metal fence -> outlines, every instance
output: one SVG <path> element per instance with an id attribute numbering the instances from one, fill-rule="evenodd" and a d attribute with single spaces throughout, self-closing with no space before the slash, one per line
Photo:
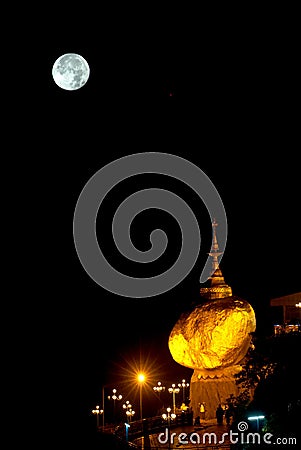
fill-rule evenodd
<path id="1" fill-rule="evenodd" d="M 161 432 L 166 429 L 166 421 L 161 416 L 158 416 L 145 419 L 134 421 L 130 423 L 126 435 L 125 424 L 123 424 L 116 428 L 114 433 L 119 439 L 125 443 L 129 449 L 146 450 L 156 450 L 179 448 L 177 449 L 185 448 L 185 450 L 203 450 L 207 449 L 212 450 L 228 450 L 232 449 L 229 444 L 225 443 L 221 444 L 213 443 L 190 444 L 181 445 L 175 443 L 168 446 L 168 442 L 165 446 L 155 441 L 155 438 L 148 439 L 151 436 Z M 187 414 L 181 413 L 169 424 L 170 430 L 179 426 L 192 425 L 193 419 L 191 414 L 185 413 Z"/>
<path id="2" fill-rule="evenodd" d="M 163 419 L 162 416 L 154 416 L 156 417 L 147 418 L 142 420 L 132 421 L 128 430 L 129 441 L 133 439 L 148 433 L 150 434 L 162 431 L 166 428 L 166 420 Z M 193 414 L 191 413 L 184 412 L 176 415 L 176 418 L 171 421 L 169 425 L 170 429 L 181 426 L 193 424 Z M 125 435 L 125 426 L 126 425 L 122 424 L 115 429 L 115 433 L 119 436 Z"/>

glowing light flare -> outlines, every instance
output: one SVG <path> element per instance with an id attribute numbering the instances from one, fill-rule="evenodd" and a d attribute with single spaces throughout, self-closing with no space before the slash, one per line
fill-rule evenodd
<path id="1" fill-rule="evenodd" d="M 142 360 L 141 356 L 138 361 L 135 357 L 130 358 L 128 354 L 122 362 L 117 364 L 118 371 L 118 375 L 122 374 L 122 381 L 123 385 L 132 386 L 134 390 L 136 386 L 142 382 L 146 385 L 153 383 L 153 379 L 158 377 L 161 366 L 163 367 L 162 361 L 159 361 L 157 356 L 152 354 L 148 354 Z M 143 381 L 137 378 L 141 375 L 145 377 Z"/>
<path id="2" fill-rule="evenodd" d="M 97 422 L 97 430 L 99 430 L 99 416 L 101 413 L 102 415 L 104 411 L 101 409 L 100 409 L 99 405 L 97 405 L 95 410 L 94 408 L 92 411 L 93 414 L 96 414 Z"/>
<path id="3" fill-rule="evenodd" d="M 248 420 L 252 420 L 250 421 L 254 420 L 263 419 L 266 417 L 263 415 L 260 415 L 256 416 L 252 416 L 248 417 Z"/>
<path id="4" fill-rule="evenodd" d="M 146 379 L 146 377 L 144 373 L 140 373 L 137 375 L 137 379 L 139 383 L 144 383 Z"/>
<path id="5" fill-rule="evenodd" d="M 103 410 L 98 408 L 100 407 L 98 406 L 97 405 L 95 410 L 92 410 L 92 413 L 95 414 L 102 414 L 103 412 Z"/>
<path id="6" fill-rule="evenodd" d="M 169 420 L 167 421 L 173 420 L 177 417 L 175 413 L 171 413 L 171 409 L 169 406 L 167 409 L 166 407 L 167 414 L 165 413 L 162 414 L 162 418 L 165 420 Z"/>

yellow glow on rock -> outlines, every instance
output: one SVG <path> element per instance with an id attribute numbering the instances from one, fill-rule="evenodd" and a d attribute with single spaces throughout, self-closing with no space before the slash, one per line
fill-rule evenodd
<path id="1" fill-rule="evenodd" d="M 248 302 L 235 296 L 231 296 L 220 299 L 207 301 L 199 305 L 190 312 L 182 314 L 170 333 L 168 344 L 173 359 L 181 365 L 194 369 L 220 369 L 239 364 L 244 357 L 251 343 L 251 338 L 250 333 L 254 332 L 256 328 L 256 322 L 254 310 Z"/>

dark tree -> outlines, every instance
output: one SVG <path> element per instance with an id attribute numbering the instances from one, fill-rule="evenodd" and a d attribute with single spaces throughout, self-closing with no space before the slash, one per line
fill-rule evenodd
<path id="1" fill-rule="evenodd" d="M 234 406 L 235 414 L 235 419 L 232 425 L 236 432 L 238 422 L 246 419 L 249 415 L 261 413 L 265 416 L 262 432 L 273 434 L 273 439 L 295 437 L 297 442 L 300 442 L 301 404 L 300 366 L 301 340 L 301 333 L 289 333 L 278 336 L 258 337 L 254 339 L 255 346 L 251 347 L 246 357 L 242 371 L 236 376 L 236 382 L 240 389 L 240 394 L 236 397 L 231 397 L 228 401 Z M 278 450 L 282 445 L 277 445 Z"/>

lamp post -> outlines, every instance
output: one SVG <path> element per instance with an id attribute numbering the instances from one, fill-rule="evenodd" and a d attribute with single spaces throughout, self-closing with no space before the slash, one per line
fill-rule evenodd
<path id="1" fill-rule="evenodd" d="M 105 422 L 105 388 L 109 387 L 110 385 L 111 387 L 111 384 L 107 384 L 102 386 L 102 408 L 103 412 L 102 417 L 102 426 L 104 432 Z"/>
<path id="2" fill-rule="evenodd" d="M 102 426 L 104 432 L 105 424 L 105 397 L 106 399 L 105 391 L 107 388 L 115 386 L 114 385 L 114 383 L 110 383 L 102 385 L 102 411 L 103 409 L 102 418 Z M 111 399 L 111 396 L 107 396 L 108 399 Z M 113 394 L 114 396 L 114 391 Z"/>
<path id="3" fill-rule="evenodd" d="M 257 430 L 258 433 L 259 431 L 259 421 L 260 419 L 264 419 L 266 417 L 263 415 L 258 415 L 256 416 L 252 416 L 248 417 L 248 420 L 253 421 L 251 420 L 256 420 Z"/>
<path id="4" fill-rule="evenodd" d="M 114 419 L 114 424 L 116 421 L 115 417 L 116 409 L 116 401 L 120 401 L 122 399 L 122 395 L 117 395 L 117 391 L 118 390 L 114 389 L 112 390 L 113 394 L 112 396 L 108 396 L 108 397 L 109 400 L 113 400 L 114 402 L 114 407 L 113 405 L 114 411 L 113 410 Z"/>
<path id="5" fill-rule="evenodd" d="M 176 407 L 175 406 L 175 394 L 179 393 L 180 389 L 175 387 L 177 386 L 174 384 L 171 385 L 173 386 L 168 389 L 169 393 L 171 393 L 173 397 L 173 413 L 175 414 Z"/>
<path id="6" fill-rule="evenodd" d="M 123 409 L 127 410 L 125 412 L 125 413 L 130 424 L 131 418 L 135 413 L 136 412 L 132 410 L 132 406 L 128 400 L 123 405 Z"/>
<path id="7" fill-rule="evenodd" d="M 167 421 L 168 435 L 168 449 L 170 449 L 171 442 L 170 441 L 170 429 L 171 421 L 175 419 L 176 418 L 176 414 L 175 413 L 171 413 L 171 408 L 168 407 L 166 411 L 167 411 L 167 415 L 166 413 L 162 414 L 162 418 Z"/>
<path id="8" fill-rule="evenodd" d="M 92 413 L 96 415 L 97 423 L 97 428 L 98 432 L 100 428 L 99 425 L 99 415 L 102 414 L 103 414 L 103 410 L 101 409 L 100 408 L 98 404 L 96 407 L 96 409 L 92 410 Z"/>
<path id="9" fill-rule="evenodd" d="M 182 383 L 179 383 L 178 386 L 180 389 L 182 386 L 183 390 L 183 403 L 185 403 L 185 388 L 188 387 L 189 387 L 189 383 L 186 383 L 186 380 L 184 379 L 183 378 Z"/>
<path id="10" fill-rule="evenodd" d="M 131 421 L 131 419 L 135 413 L 135 410 L 134 412 L 131 408 L 130 410 L 126 411 L 126 414 L 128 418 L 129 424 Z"/>
<path id="11" fill-rule="evenodd" d="M 162 386 L 162 383 L 159 381 L 156 386 L 153 387 L 153 390 L 158 393 L 159 399 L 161 402 L 161 392 L 164 392 L 165 390 L 165 386 Z M 164 405 L 164 402 L 163 403 Z"/>
<path id="12" fill-rule="evenodd" d="M 139 397 L 140 409 L 140 413 L 141 427 L 142 425 L 143 416 L 142 401 L 142 390 L 143 384 L 145 381 L 145 375 L 143 373 L 139 373 L 137 376 L 137 378 L 139 385 Z"/>

